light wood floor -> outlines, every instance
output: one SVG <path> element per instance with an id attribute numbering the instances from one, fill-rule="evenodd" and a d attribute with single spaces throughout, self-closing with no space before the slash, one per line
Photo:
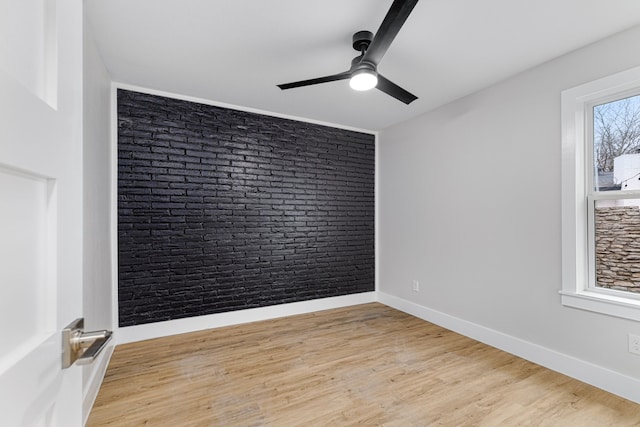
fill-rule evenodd
<path id="1" fill-rule="evenodd" d="M 381 426 L 640 426 L 640 406 L 631 402 L 377 303 L 181 335 L 118 346 L 115 351 L 87 426 Z"/>

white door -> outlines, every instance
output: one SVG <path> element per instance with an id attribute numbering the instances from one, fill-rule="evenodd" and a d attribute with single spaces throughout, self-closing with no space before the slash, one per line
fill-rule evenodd
<path id="1" fill-rule="evenodd" d="M 82 313 L 82 0 L 0 0 L 0 425 L 5 427 L 46 426 L 74 427 L 82 424 L 82 393 L 81 368 L 76 366 L 63 370 L 61 366 L 61 329 Z"/>

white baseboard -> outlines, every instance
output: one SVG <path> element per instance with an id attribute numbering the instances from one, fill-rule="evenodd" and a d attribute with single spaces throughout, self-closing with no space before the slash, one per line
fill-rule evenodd
<path id="1" fill-rule="evenodd" d="M 371 292 L 362 293 L 270 306 L 208 315 L 147 324 L 127 327 L 116 328 L 114 334 L 117 344 L 121 344 L 155 338 L 202 330 L 277 318 L 367 303 L 376 302 L 376 292 Z"/>
<path id="2" fill-rule="evenodd" d="M 92 366 L 91 376 L 85 388 L 83 395 L 83 425 L 86 425 L 89 416 L 98 394 L 105 375 L 107 368 L 115 347 L 115 345 L 111 345 L 104 349 Z"/>
<path id="3" fill-rule="evenodd" d="M 401 298 L 378 291 L 377 296 L 379 302 L 422 319 L 520 357 L 545 367 L 573 378 L 640 404 L 640 380 L 622 374 L 565 354 L 520 339 L 438 311 L 426 307 Z"/>

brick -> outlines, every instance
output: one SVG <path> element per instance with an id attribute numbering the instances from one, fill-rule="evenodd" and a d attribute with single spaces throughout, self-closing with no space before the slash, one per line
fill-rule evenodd
<path id="1" fill-rule="evenodd" d="M 374 197 L 375 145 L 373 135 L 122 90 L 118 90 L 119 190 L 119 310 L 121 326 L 126 326 L 374 290 Z"/>

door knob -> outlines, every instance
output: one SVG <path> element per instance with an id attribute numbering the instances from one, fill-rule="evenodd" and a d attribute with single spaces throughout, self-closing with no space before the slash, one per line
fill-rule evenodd
<path id="1" fill-rule="evenodd" d="M 84 332 L 84 318 L 80 318 L 75 320 L 62 330 L 62 336 L 62 369 L 70 367 L 75 361 L 79 365 L 88 364 L 94 361 L 110 340 L 112 336 L 112 332 L 107 330 Z"/>

